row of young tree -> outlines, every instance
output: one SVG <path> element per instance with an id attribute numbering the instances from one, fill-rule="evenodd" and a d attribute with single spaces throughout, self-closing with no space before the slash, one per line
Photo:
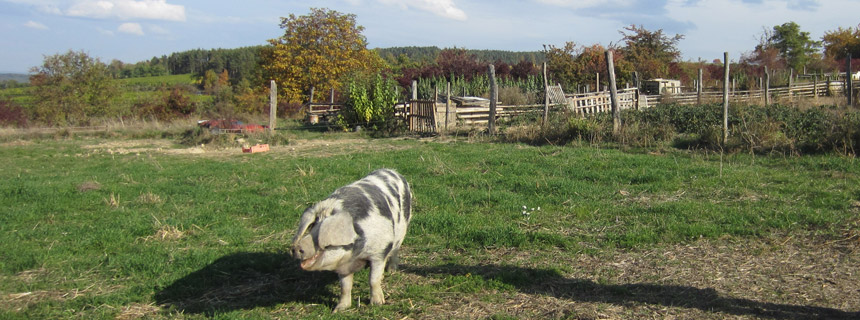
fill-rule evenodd
<path id="1" fill-rule="evenodd" d="M 207 71 L 219 73 L 226 70 L 233 85 L 245 80 L 256 82 L 261 82 L 260 66 L 261 52 L 264 46 L 253 46 L 231 49 L 194 49 L 170 54 L 131 64 L 116 60 L 112 60 L 108 66 L 110 74 L 115 78 L 129 78 L 185 74 L 192 74 L 199 79 L 202 79 Z"/>

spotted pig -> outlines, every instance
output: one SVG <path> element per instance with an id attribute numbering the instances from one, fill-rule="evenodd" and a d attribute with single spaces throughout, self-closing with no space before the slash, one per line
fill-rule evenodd
<path id="1" fill-rule="evenodd" d="M 396 268 L 398 251 L 404 239 L 411 216 L 412 202 L 412 194 L 409 185 L 403 176 L 391 169 L 378 169 L 360 180 L 337 189 L 327 198 L 306 209 L 302 215 L 291 249 L 293 256 L 301 261 L 300 265 L 302 269 L 310 271 L 334 271 L 340 276 L 341 294 L 335 312 L 350 308 L 353 273 L 370 264 L 370 272 L 371 304 L 383 304 L 385 300 L 381 285 L 386 264 L 391 268 Z"/>

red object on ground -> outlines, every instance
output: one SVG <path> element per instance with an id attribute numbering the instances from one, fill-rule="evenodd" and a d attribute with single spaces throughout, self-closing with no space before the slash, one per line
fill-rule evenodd
<path id="1" fill-rule="evenodd" d="M 246 153 L 253 153 L 269 151 L 269 145 L 267 144 L 257 144 L 257 145 L 249 147 L 250 148 L 243 148 L 243 152 Z"/>

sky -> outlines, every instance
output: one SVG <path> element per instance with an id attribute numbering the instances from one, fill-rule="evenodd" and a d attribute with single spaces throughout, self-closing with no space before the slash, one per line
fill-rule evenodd
<path id="1" fill-rule="evenodd" d="M 860 21 L 860 0 L 301 0 L 244 0 L 238 1 L 182 0 L 0 0 L 0 72 L 27 73 L 31 68 L 41 65 L 44 57 L 70 51 L 83 51 L 107 64 L 114 59 L 130 63 L 192 49 L 233 48 L 266 44 L 267 40 L 279 37 L 285 32 L 278 26 L 283 16 L 308 14 L 311 8 L 326 8 L 355 15 L 371 48 L 407 46 L 428 46 L 517 51 L 541 51 L 544 45 L 562 46 L 569 41 L 582 45 L 600 44 L 606 46 L 621 42 L 623 28 L 632 25 L 642 26 L 651 31 L 661 30 L 668 35 L 682 34 L 685 38 L 678 43 L 683 59 L 689 61 L 722 59 L 724 51 L 735 61 L 755 47 L 766 30 L 790 21 L 795 22 L 816 41 L 827 32 L 842 28 L 856 27 Z"/>

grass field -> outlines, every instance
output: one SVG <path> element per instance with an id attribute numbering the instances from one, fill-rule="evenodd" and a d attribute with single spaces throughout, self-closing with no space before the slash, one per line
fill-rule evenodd
<path id="1" fill-rule="evenodd" d="M 159 97 L 162 93 L 157 92 L 161 89 L 168 89 L 176 85 L 192 85 L 196 82 L 191 74 L 183 74 L 179 75 L 173 75 L 146 77 L 119 79 L 113 80 L 120 89 L 120 95 L 116 99 L 124 105 L 129 105 L 140 101 Z M 29 106 L 34 103 L 33 93 L 34 87 L 0 89 L 0 99 L 10 100 L 20 105 Z M 191 97 L 196 101 L 202 101 L 209 98 L 197 95 Z"/>
<path id="2" fill-rule="evenodd" d="M 173 85 L 190 84 L 196 83 L 192 74 L 180 74 L 178 75 L 169 75 L 161 76 L 141 77 L 120 79 L 116 80 L 120 85 L 131 86 L 144 86 L 157 87 L 162 85 L 171 86 Z"/>
<path id="3" fill-rule="evenodd" d="M 0 147 L 0 318 L 16 319 L 97 318 L 336 318 L 389 319 L 672 318 L 705 319 L 742 318 L 858 318 L 860 313 L 860 166 L 856 159 L 836 156 L 770 157 L 675 151 L 639 151 L 590 146 L 536 146 L 496 143 L 464 138 L 402 139 L 369 139 L 358 134 L 289 131 L 290 143 L 262 154 L 242 154 L 238 148 L 182 147 L 171 139 L 133 139 L 86 137 L 6 141 Z M 302 209 L 381 166 L 398 170 L 411 182 L 416 199 L 414 216 L 401 256 L 401 270 L 385 275 L 386 306 L 368 306 L 367 269 L 357 274 L 353 310 L 332 315 L 340 289 L 334 273 L 305 273 L 286 252 Z"/>

